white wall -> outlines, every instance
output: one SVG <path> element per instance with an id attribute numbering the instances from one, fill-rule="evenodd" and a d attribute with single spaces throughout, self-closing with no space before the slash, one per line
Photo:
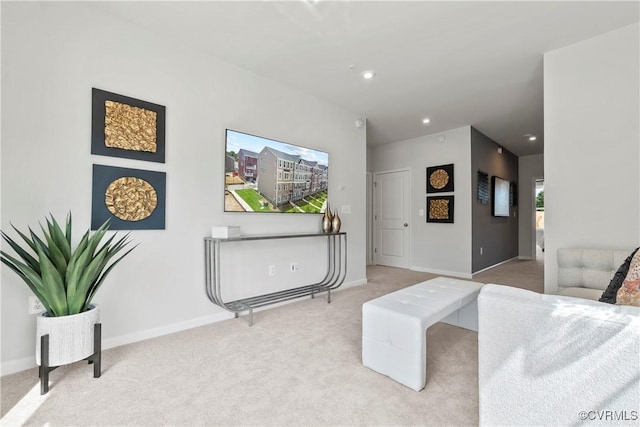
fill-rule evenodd
<path id="1" fill-rule="evenodd" d="M 463 277 L 471 277 L 471 203 L 472 199 L 471 188 L 471 128 L 467 126 L 441 133 L 383 145 L 370 150 L 370 164 L 372 173 L 409 168 L 411 172 L 411 261 L 411 269 Z M 453 224 L 426 223 L 426 217 L 417 215 L 419 209 L 426 210 L 426 167 L 449 163 L 454 163 L 454 183 L 455 207 Z M 445 137 L 444 143 L 439 141 L 440 135 Z"/>
<path id="2" fill-rule="evenodd" d="M 556 250 L 561 247 L 636 248 L 640 240 L 640 219 L 639 130 L 640 113 L 639 86 L 639 25 L 635 24 L 546 54 L 544 60 L 545 161 L 545 293 L 557 292 L 557 271 Z"/>
<path id="3" fill-rule="evenodd" d="M 522 259 L 535 259 L 536 255 L 535 249 L 535 206 L 534 202 L 535 192 L 535 178 L 539 179 L 544 177 L 544 154 L 539 154 L 519 157 L 519 189 L 518 199 L 519 209 L 519 222 L 518 226 L 519 246 L 519 257 Z"/>
<path id="4" fill-rule="evenodd" d="M 121 344 L 229 317 L 227 313 L 210 303 L 204 293 L 203 239 L 213 225 L 240 225 L 244 233 L 320 231 L 320 216 L 223 214 L 224 130 L 230 128 L 330 152 L 330 200 L 333 206 L 351 205 L 352 214 L 342 214 L 343 230 L 349 233 L 349 258 L 347 284 L 365 283 L 365 206 L 366 130 L 354 127 L 355 114 L 330 105 L 239 68 L 230 65 L 155 34 L 151 34 L 82 3 L 2 3 L 2 230 L 8 230 L 10 221 L 18 227 L 33 226 L 50 212 L 60 219 L 71 210 L 78 232 L 90 227 L 91 173 L 93 163 L 167 172 L 166 230 L 134 231 L 131 239 L 140 246 L 114 270 L 94 300 L 101 305 L 105 346 Z M 94 87 L 167 106 L 166 164 L 160 164 L 90 155 L 91 91 Z M 273 247 L 247 248 L 225 258 L 226 277 L 236 278 L 235 287 L 251 284 L 258 292 L 280 282 L 293 283 L 314 272 L 323 250 L 307 251 L 276 241 Z M 28 288 L 5 267 L 2 272 L 2 373 L 34 367 L 35 317 L 27 315 Z M 289 261 L 299 261 L 301 271 L 295 277 L 285 272 Z M 278 275 L 274 280 L 266 278 L 269 263 L 278 263 Z M 295 255 L 275 257 L 293 247 Z"/>

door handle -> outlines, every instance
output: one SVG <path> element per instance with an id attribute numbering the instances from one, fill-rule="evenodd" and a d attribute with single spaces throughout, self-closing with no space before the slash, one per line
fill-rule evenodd
<path id="1" fill-rule="evenodd" d="M 408 223 L 404 223 L 404 227 L 408 227 Z"/>

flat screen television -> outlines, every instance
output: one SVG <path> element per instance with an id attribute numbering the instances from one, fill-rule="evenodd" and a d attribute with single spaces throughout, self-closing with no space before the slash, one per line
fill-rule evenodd
<path id="1" fill-rule="evenodd" d="M 225 193 L 224 212 L 239 212 L 317 214 L 324 212 L 328 195 L 329 155 L 325 152 L 286 143 L 229 129 L 226 129 L 225 148 Z"/>
<path id="2" fill-rule="evenodd" d="M 510 191 L 510 183 L 508 181 L 496 176 L 492 176 L 492 192 L 493 196 L 492 209 L 492 215 L 496 217 L 509 217 L 510 203 L 509 197 Z"/>

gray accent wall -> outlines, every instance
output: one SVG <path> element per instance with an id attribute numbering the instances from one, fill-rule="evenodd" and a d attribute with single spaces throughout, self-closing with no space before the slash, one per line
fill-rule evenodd
<path id="1" fill-rule="evenodd" d="M 478 182 L 477 171 L 481 170 L 489 174 L 489 182 L 491 186 L 491 176 L 497 176 L 511 182 L 518 182 L 518 157 L 503 147 L 501 155 L 498 151 L 499 144 L 472 127 L 471 132 L 471 150 L 472 220 L 472 274 L 518 256 L 518 206 L 510 207 L 510 217 L 493 217 L 491 207 L 494 195 L 490 193 L 490 203 L 482 204 L 477 201 L 477 186 Z"/>

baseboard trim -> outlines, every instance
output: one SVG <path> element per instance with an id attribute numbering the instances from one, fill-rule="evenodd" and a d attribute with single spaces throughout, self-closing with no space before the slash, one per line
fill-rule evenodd
<path id="1" fill-rule="evenodd" d="M 333 292 L 338 292 L 350 288 L 367 284 L 368 283 L 368 279 L 366 278 L 362 278 L 364 279 L 361 279 L 345 283 L 339 288 L 335 291 Z"/>
<path id="2" fill-rule="evenodd" d="M 202 326 L 233 318 L 233 314 L 226 311 L 220 311 L 220 312 L 210 315 L 149 329 L 109 338 L 103 340 L 102 349 L 105 350 L 112 348 L 162 336 Z M 4 376 L 37 367 L 35 355 L 35 356 L 11 360 L 0 364 L 0 376 Z M 339 292 L 346 289 L 366 284 L 368 280 L 365 278 L 345 283 L 333 292 Z M 275 307 L 300 301 L 300 299 L 296 299 L 256 309 L 255 311 L 267 310 Z"/>
<path id="3" fill-rule="evenodd" d="M 459 272 L 442 270 L 425 268 L 423 267 L 411 266 L 409 269 L 413 271 L 423 272 L 441 275 L 450 276 L 466 279 L 471 279 L 472 275 L 468 273 L 463 273 Z"/>
<path id="4" fill-rule="evenodd" d="M 225 311 L 198 318 L 132 333 L 115 337 L 104 339 L 102 343 L 102 349 L 104 350 L 153 338 L 209 324 L 228 319 L 233 318 L 233 314 Z M 35 355 L 34 356 L 5 362 L 0 365 L 0 376 L 3 376 L 37 367 Z"/>
<path id="5" fill-rule="evenodd" d="M 518 256 L 517 258 L 520 260 L 534 260 L 534 258 L 530 256 Z"/>
<path id="6" fill-rule="evenodd" d="M 171 324 L 141 331 L 115 337 L 110 338 L 103 340 L 103 349 L 107 349 L 146 340 L 206 325 L 229 319 L 234 317 L 232 313 L 223 311 L 210 315 Z"/>
<path id="7" fill-rule="evenodd" d="M 513 260 L 520 259 L 517 256 L 506 260 L 490 266 L 476 272 L 472 273 L 472 276 L 478 274 L 496 267 L 511 261 Z"/>
<path id="8" fill-rule="evenodd" d="M 0 376 L 3 376 L 26 370 L 36 367 L 36 360 L 35 356 L 24 358 L 11 360 L 3 363 L 0 366 Z M 35 331 L 34 334 L 35 337 Z"/>

